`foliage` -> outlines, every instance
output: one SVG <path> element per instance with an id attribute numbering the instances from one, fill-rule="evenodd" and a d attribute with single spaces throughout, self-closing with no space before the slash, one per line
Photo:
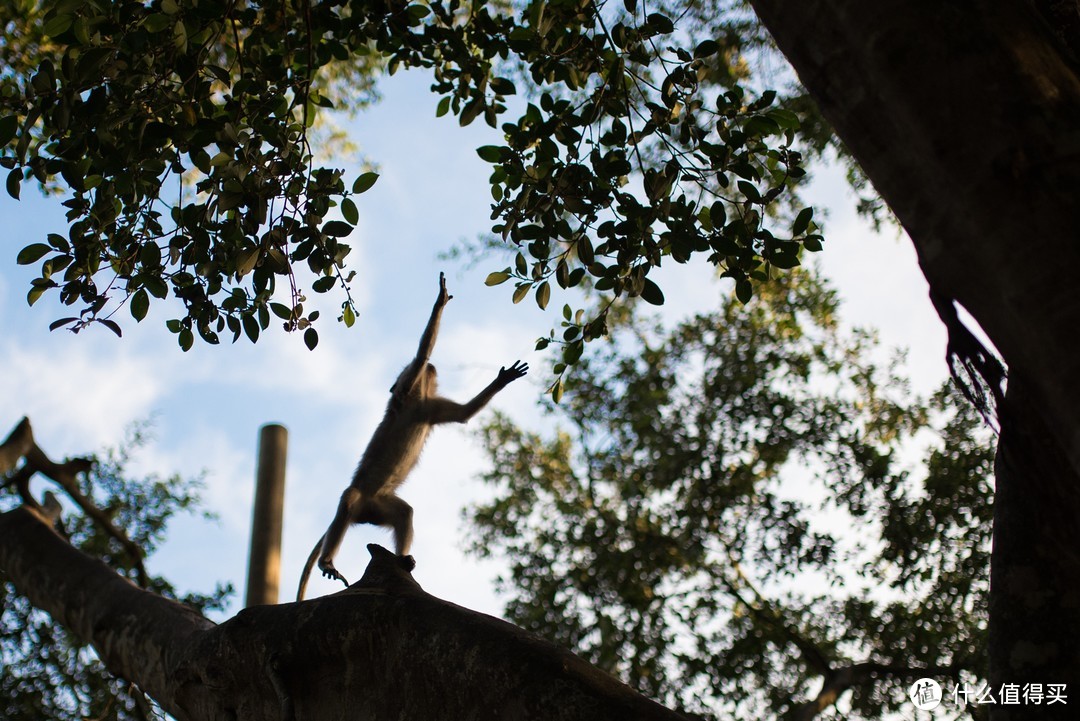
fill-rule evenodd
<path id="1" fill-rule="evenodd" d="M 42 265 L 28 296 L 32 302 L 51 289 L 79 313 L 52 324 L 77 329 L 98 321 L 120 333 L 114 314 L 123 304 L 141 321 L 155 298 L 178 297 L 185 313 L 167 323 L 185 350 L 198 337 L 215 344 L 223 332 L 255 341 L 276 315 L 314 347 L 316 314 L 304 312 L 305 293 L 345 285 L 346 238 L 359 218 L 355 196 L 375 181 L 369 173 L 349 185 L 340 169 L 316 166 L 307 132 L 319 112 L 334 106 L 334 95 L 321 85 L 343 66 L 363 78 L 365 68 L 419 67 L 431 70 L 440 115 L 453 113 L 463 126 L 480 117 L 503 132 L 502 140 L 477 151 L 492 164 L 493 230 L 520 252 L 510 267 L 489 277 L 489 283 L 515 278 L 515 301 L 531 294 L 545 306 L 555 285 L 568 289 L 587 281 L 609 296 L 664 300 L 649 273 L 667 257 L 679 263 L 701 254 L 736 281 L 740 298 L 750 298 L 754 283 L 799 263 L 802 250 L 822 247 L 808 208 L 783 221 L 769 213 L 804 171 L 797 144 L 801 112 L 778 105 L 776 92 L 748 89 L 739 28 L 757 29 L 741 3 L 726 3 L 723 36 L 696 38 L 703 25 L 677 30 L 670 16 L 632 0 L 617 6 L 591 0 L 531 0 L 522 3 L 446 0 L 411 5 L 399 0 L 347 3 L 342 0 L 219 4 L 198 0 L 67 0 L 49 4 L 21 0 L 25 21 L 20 24 L 0 84 L 0 164 L 9 169 L 6 188 L 15 197 L 26 179 L 66 187 L 69 228 L 23 248 L 18 262 Z M 574 364 L 585 341 L 605 332 L 603 311 L 595 318 L 573 315 L 562 362 Z M 346 288 L 340 319 L 350 324 L 355 315 Z M 521 83 L 536 102 L 509 102 Z M 288 285 L 289 301 L 276 300 L 279 283 Z"/>
<path id="2" fill-rule="evenodd" d="M 945 389 L 926 404 L 914 397 L 892 363 L 881 366 L 872 335 L 841 330 L 835 294 L 810 273 L 798 272 L 761 288 L 757 299 L 746 307 L 729 298 L 717 312 L 695 317 L 662 336 L 632 324 L 615 334 L 616 342 L 584 357 L 560 406 L 548 405 L 561 429 L 549 435 L 523 430 L 501 415 L 482 431 L 496 498 L 470 510 L 474 553 L 507 556 L 512 567 L 500 586 L 509 597 L 506 618 L 570 648 L 648 694 L 691 712 L 749 718 L 794 718 L 805 701 L 831 689 L 851 708 L 846 718 L 876 718 L 899 707 L 914 674 L 970 679 L 983 673 L 990 535 L 992 450 L 976 413 Z M 918 472 L 907 467 L 921 443 L 929 446 Z"/>
<path id="3" fill-rule="evenodd" d="M 0 582 L 0 717 L 12 721 L 50 719 L 58 721 L 81 721 L 87 718 L 122 721 L 160 717 L 139 690 L 109 674 L 91 650 L 14 590 L 12 584 Z M 81 482 L 82 492 L 92 497 L 149 557 L 163 540 L 170 520 L 179 513 L 197 512 L 201 482 L 197 479 L 147 477 L 134 479 L 126 472 L 134 451 L 147 441 L 142 431 L 134 429 L 120 448 L 106 450 Z M 73 545 L 91 555 L 102 559 L 119 573 L 133 580 L 137 577 L 133 559 L 118 542 L 87 517 L 77 514 L 64 514 L 65 529 Z M 203 611 L 221 610 L 232 588 L 219 585 L 211 594 L 181 593 L 164 578 L 150 577 L 149 589 Z M 0 511 L 15 506 L 13 493 L 0 496 Z"/>

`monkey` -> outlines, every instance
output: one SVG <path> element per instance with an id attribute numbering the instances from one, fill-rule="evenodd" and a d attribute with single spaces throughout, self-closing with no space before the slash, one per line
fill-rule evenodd
<path id="1" fill-rule="evenodd" d="M 413 536 L 412 507 L 398 496 L 396 491 L 416 465 L 425 442 L 433 426 L 452 422 L 465 423 L 490 402 L 495 395 L 512 382 L 526 375 L 529 366 L 518 359 L 508 368 L 502 366 L 494 380 L 467 403 L 461 404 L 437 395 L 437 371 L 429 361 L 437 338 L 443 309 L 452 297 L 447 291 L 444 274 L 440 273 L 438 295 L 414 359 L 404 368 L 390 389 L 391 395 L 384 416 L 364 451 L 350 483 L 341 496 L 336 513 L 327 530 L 309 555 L 300 579 L 297 600 L 302 600 L 310 573 L 316 563 L 325 577 L 342 581 L 347 587 L 349 583 L 332 563 L 351 524 L 368 523 L 393 529 L 396 554 L 400 556 L 408 555 Z"/>

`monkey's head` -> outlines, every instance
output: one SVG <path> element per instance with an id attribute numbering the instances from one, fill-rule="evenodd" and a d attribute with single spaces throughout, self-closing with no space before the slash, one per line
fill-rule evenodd
<path id="1" fill-rule="evenodd" d="M 427 363 L 421 374 L 417 388 L 423 397 L 429 397 L 435 393 L 437 386 L 437 372 L 433 364 Z M 391 387 L 390 392 L 394 393 L 410 370 L 410 367 L 405 367 L 399 376 Z"/>
<path id="2" fill-rule="evenodd" d="M 435 366 L 429 362 L 426 366 L 424 373 L 424 393 L 427 398 L 435 394 L 437 387 L 437 372 Z"/>

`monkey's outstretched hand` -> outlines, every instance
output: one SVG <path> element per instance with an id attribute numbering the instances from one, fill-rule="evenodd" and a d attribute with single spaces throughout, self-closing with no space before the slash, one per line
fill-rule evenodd
<path id="1" fill-rule="evenodd" d="M 501 368 L 497 377 L 497 382 L 503 385 L 507 385 L 515 380 L 525 376 L 528 371 L 528 365 L 518 359 L 508 370 L 506 367 Z"/>
<path id="2" fill-rule="evenodd" d="M 439 295 L 437 301 L 437 305 L 444 307 L 453 296 L 448 294 L 446 286 L 445 277 L 444 273 L 440 272 L 439 280 L 440 286 Z"/>
<path id="3" fill-rule="evenodd" d="M 347 588 L 350 585 L 346 578 L 338 572 L 331 561 L 324 561 L 320 560 L 318 564 L 320 570 L 325 577 L 332 580 L 338 580 L 344 583 Z"/>

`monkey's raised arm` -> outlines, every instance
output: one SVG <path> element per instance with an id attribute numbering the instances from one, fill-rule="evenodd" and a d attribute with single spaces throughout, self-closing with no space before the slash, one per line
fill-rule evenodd
<path id="1" fill-rule="evenodd" d="M 396 403 L 400 401 L 403 397 L 412 393 L 422 374 L 432 354 L 437 337 L 443 309 L 452 297 L 447 291 L 444 274 L 440 272 L 439 281 L 440 289 L 427 325 L 422 335 L 416 356 L 403 370 L 391 388 Z"/>
<path id="2" fill-rule="evenodd" d="M 422 367 L 431 357 L 438 334 L 442 311 L 452 296 L 448 294 L 444 274 L 440 272 L 439 281 L 440 289 L 427 325 L 421 337 L 416 358 L 417 366 Z"/>
<path id="3" fill-rule="evenodd" d="M 500 391 L 512 382 L 526 375 L 528 371 L 528 365 L 518 360 L 509 368 L 500 368 L 497 378 L 467 403 L 463 404 L 441 397 L 433 397 L 426 402 L 427 415 L 430 423 L 435 424 L 453 422 L 465 423 L 478 412 Z"/>

